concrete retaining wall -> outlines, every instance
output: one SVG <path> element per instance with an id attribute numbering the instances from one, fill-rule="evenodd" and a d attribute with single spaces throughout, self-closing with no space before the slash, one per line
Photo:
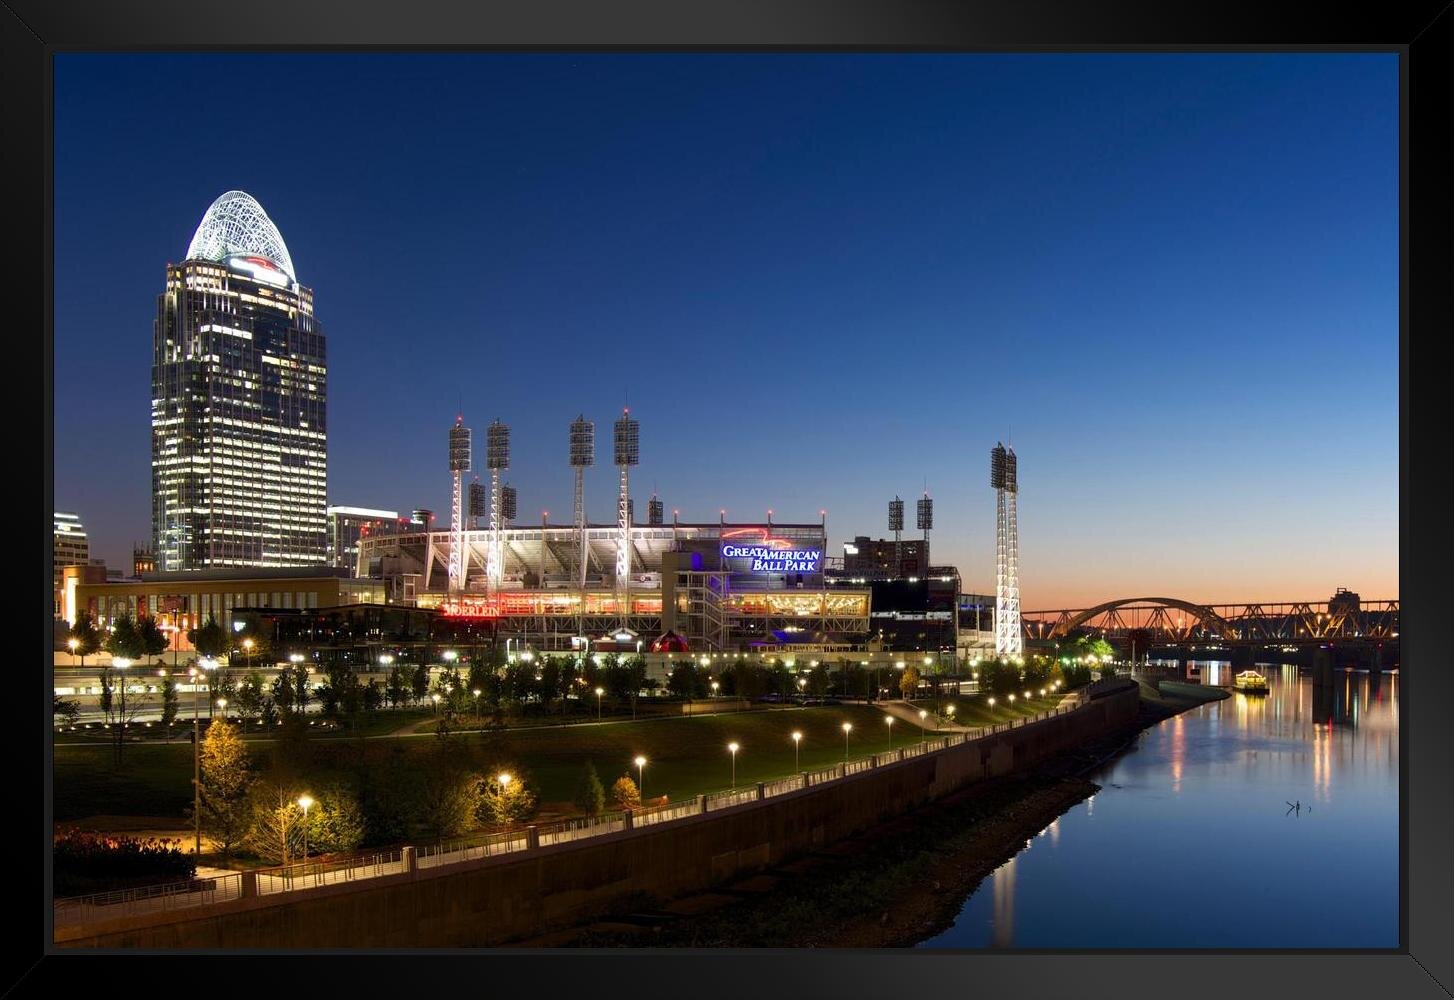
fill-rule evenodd
<path id="1" fill-rule="evenodd" d="M 829 783 L 681 821 L 447 867 L 271 897 L 248 899 L 186 914 L 157 914 L 57 930 L 56 944 L 73 947 L 212 948 L 464 947 L 490 945 L 581 922 L 636 893 L 665 898 L 691 892 L 822 846 L 983 779 L 1021 769 L 1135 718 L 1139 694 L 1136 686 L 1094 700 L 1074 712 Z"/>

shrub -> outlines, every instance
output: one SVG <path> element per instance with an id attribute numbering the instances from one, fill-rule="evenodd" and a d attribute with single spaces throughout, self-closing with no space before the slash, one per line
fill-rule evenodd
<path id="1" fill-rule="evenodd" d="M 181 881 L 194 877 L 196 866 L 195 857 L 182 851 L 180 839 L 141 839 L 123 836 L 114 837 L 69 828 L 57 833 L 53 840 L 54 894 L 58 897 L 82 895 L 150 884 Z"/>
<path id="2" fill-rule="evenodd" d="M 505 767 L 491 770 L 492 777 L 485 779 L 480 790 L 481 800 L 481 813 L 486 821 L 499 828 L 506 828 L 526 821 L 534 815 L 538 807 L 538 795 L 530 786 L 528 779 L 517 769 Z M 503 772 L 510 774 L 512 779 L 502 784 L 496 776 Z"/>
<path id="3" fill-rule="evenodd" d="M 612 798 L 618 809 L 639 808 L 641 804 L 641 799 L 638 787 L 629 775 L 622 775 L 612 786 Z"/>
<path id="4" fill-rule="evenodd" d="M 360 845 L 365 839 L 366 825 L 363 811 L 358 798 L 351 789 L 341 785 L 333 785 L 321 789 L 307 817 L 308 843 L 310 851 L 328 853 L 352 850 Z"/>
<path id="5" fill-rule="evenodd" d="M 593 764 L 588 761 L 585 765 L 580 782 L 575 793 L 573 801 L 577 808 L 590 817 L 597 815 L 605 810 L 605 792 Z"/>

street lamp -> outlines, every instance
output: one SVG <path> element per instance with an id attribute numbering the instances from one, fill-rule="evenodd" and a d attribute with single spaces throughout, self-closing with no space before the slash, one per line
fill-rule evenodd
<path id="1" fill-rule="evenodd" d="M 248 668 L 250 669 L 251 665 L 251 654 L 255 644 L 253 639 L 249 637 L 243 640 L 242 645 L 246 654 Z"/>
<path id="2" fill-rule="evenodd" d="M 603 688 L 598 686 L 594 690 L 598 703 L 598 722 L 601 722 L 601 700 L 603 693 Z"/>
<path id="3" fill-rule="evenodd" d="M 956 710 L 956 706 L 952 704 L 947 707 L 946 712 L 949 717 L 951 725 L 953 722 L 953 716 Z"/>
<path id="4" fill-rule="evenodd" d="M 224 697 L 218 699 L 217 702 L 218 707 L 222 714 L 224 722 L 226 721 L 225 711 L 227 704 L 227 699 Z"/>
<path id="5" fill-rule="evenodd" d="M 992 708 L 995 704 L 995 699 L 992 695 L 987 701 L 988 706 Z"/>
<path id="6" fill-rule="evenodd" d="M 791 735 L 795 749 L 795 771 L 801 772 L 800 763 L 800 756 L 799 752 L 800 744 L 803 734 L 799 731 L 794 731 Z"/>
<path id="7" fill-rule="evenodd" d="M 920 720 L 919 727 L 921 730 L 921 744 L 925 741 L 925 723 L 927 716 L 927 710 L 920 709 L 918 714 Z"/>
<path id="8" fill-rule="evenodd" d="M 639 755 L 634 758 L 634 762 L 638 769 L 638 793 L 643 804 L 645 803 L 644 790 L 644 767 L 648 760 L 643 756 Z"/>
<path id="9" fill-rule="evenodd" d="M 297 801 L 297 803 L 303 811 L 303 855 L 302 860 L 305 865 L 308 857 L 307 829 L 307 819 L 309 808 L 314 804 L 314 800 L 309 795 L 305 793 Z"/>
<path id="10" fill-rule="evenodd" d="M 438 704 L 440 700 L 440 695 L 436 692 L 431 695 L 431 699 L 433 704 L 433 712 L 437 715 Z"/>
<path id="11" fill-rule="evenodd" d="M 888 735 L 888 748 L 892 750 L 893 741 L 892 732 L 892 727 L 895 720 L 893 716 L 886 714 L 885 719 Z"/>
<path id="12" fill-rule="evenodd" d="M 851 723 L 846 722 L 842 724 L 842 728 L 845 738 L 845 763 L 847 763 L 849 751 L 849 734 L 853 728 Z"/>
<path id="13" fill-rule="evenodd" d="M 740 748 L 736 742 L 729 742 L 728 749 L 731 755 L 732 765 L 732 770 L 731 787 L 735 790 L 735 757 L 737 752 Z"/>
<path id="14" fill-rule="evenodd" d="M 712 693 L 712 697 L 716 698 L 719 687 L 719 683 L 715 680 L 711 682 L 710 686 Z"/>
<path id="15" fill-rule="evenodd" d="M 73 637 L 67 640 L 67 644 L 72 655 L 74 656 L 79 645 L 79 640 Z"/>
<path id="16" fill-rule="evenodd" d="M 471 691 L 476 702 L 476 713 L 477 719 L 483 718 L 482 717 L 480 710 L 479 700 L 481 695 L 481 689 L 476 688 Z"/>

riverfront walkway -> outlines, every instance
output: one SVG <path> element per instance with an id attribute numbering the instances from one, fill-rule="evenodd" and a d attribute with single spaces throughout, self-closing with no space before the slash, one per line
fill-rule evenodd
<path id="1" fill-rule="evenodd" d="M 478 861 L 497 855 L 514 854 L 742 807 L 818 785 L 850 780 L 856 775 L 922 755 L 939 753 L 975 740 L 1072 712 L 1092 699 L 1090 690 L 1063 697 L 1060 706 L 1006 723 L 975 729 L 962 727 L 920 742 L 830 767 L 651 807 L 577 818 L 491 834 L 471 842 L 400 848 L 364 857 L 323 860 L 253 871 L 221 873 L 221 869 L 203 869 L 197 878 L 183 882 L 66 899 L 53 903 L 57 928 L 157 913 L 239 903 L 243 900 L 282 895 Z M 918 710 L 902 703 L 879 703 L 895 716 L 918 723 Z"/>

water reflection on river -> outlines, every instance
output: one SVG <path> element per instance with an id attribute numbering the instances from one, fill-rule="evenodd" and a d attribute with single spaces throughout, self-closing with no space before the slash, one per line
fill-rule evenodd
<path id="1" fill-rule="evenodd" d="M 1332 685 L 1319 685 L 1292 667 L 1258 665 L 1272 687 L 1266 696 L 1235 695 L 1177 716 L 1142 734 L 1137 747 L 1092 776 L 1103 790 L 1062 815 L 967 898 L 953 926 L 919 947 L 972 948 L 1392 948 L 1398 945 L 1398 677 L 1337 672 Z"/>

